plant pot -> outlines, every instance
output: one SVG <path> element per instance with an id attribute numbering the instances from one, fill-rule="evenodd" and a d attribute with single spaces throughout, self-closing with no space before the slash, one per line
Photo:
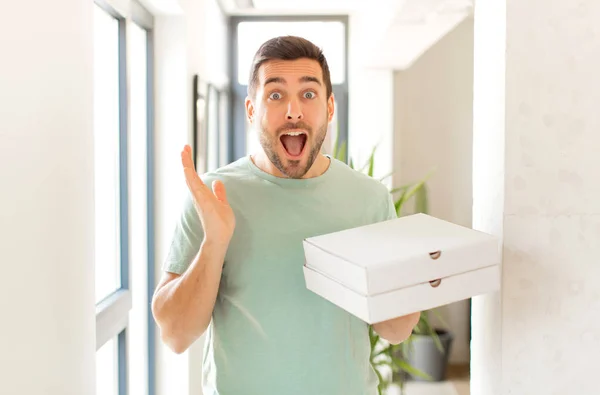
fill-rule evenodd
<path id="1" fill-rule="evenodd" d="M 406 356 L 407 362 L 413 367 L 429 375 L 433 381 L 442 381 L 445 379 L 449 355 L 454 337 L 451 332 L 443 330 L 435 330 L 443 347 L 444 352 L 440 352 L 431 336 L 414 334 L 412 340 L 412 347 L 410 351 Z M 430 381 L 421 377 L 417 377 L 413 375 L 409 375 L 410 379 L 416 381 Z"/>

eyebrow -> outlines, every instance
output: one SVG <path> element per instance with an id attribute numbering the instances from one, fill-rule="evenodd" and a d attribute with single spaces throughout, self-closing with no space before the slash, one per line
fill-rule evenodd
<path id="1" fill-rule="evenodd" d="M 287 85 L 286 80 L 280 77 L 271 77 L 266 80 L 264 86 L 268 85 L 270 83 L 279 83 L 285 85 Z M 304 76 L 299 79 L 300 82 L 312 82 L 316 83 L 321 86 L 322 85 L 321 81 L 317 78 L 312 76 Z"/>

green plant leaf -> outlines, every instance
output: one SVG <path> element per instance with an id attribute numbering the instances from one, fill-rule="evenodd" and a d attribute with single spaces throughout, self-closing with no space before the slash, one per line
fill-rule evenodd
<path id="1" fill-rule="evenodd" d="M 429 311 L 422 312 L 418 323 L 413 330 L 413 332 L 422 336 L 430 336 L 432 339 L 437 349 L 442 353 L 444 353 L 444 348 L 435 329 L 431 324 L 429 320 L 429 316 L 428 315 Z"/>
<path id="2" fill-rule="evenodd" d="M 411 186 L 409 185 L 405 185 L 403 186 L 399 186 L 401 187 L 394 188 L 391 190 L 390 191 L 391 194 L 394 194 L 400 192 L 405 191 Z"/>
<path id="3" fill-rule="evenodd" d="M 441 352 L 439 353 L 444 353 L 445 351 L 443 346 L 436 332 L 432 336 L 432 337 L 437 349 Z"/>
<path id="4" fill-rule="evenodd" d="M 384 383 L 385 381 L 382 376 L 380 372 L 376 369 L 374 369 L 377 376 L 378 376 L 379 382 L 379 386 L 378 386 L 380 390 L 385 385 Z"/>
<path id="5" fill-rule="evenodd" d="M 442 316 L 437 309 L 428 310 L 428 312 L 430 312 L 434 314 L 438 319 L 444 327 L 448 328 L 449 326 L 449 325 Z"/>
<path id="6" fill-rule="evenodd" d="M 401 216 L 402 214 L 402 209 L 403 205 L 406 200 L 406 190 L 403 190 L 399 198 L 394 203 L 397 216 Z"/>
<path id="7" fill-rule="evenodd" d="M 374 148 L 370 156 L 369 161 L 368 173 L 367 173 L 369 177 L 373 177 L 374 171 L 374 160 L 375 148 Z"/>
<path id="8" fill-rule="evenodd" d="M 429 320 L 429 311 L 423 311 L 425 312 L 421 312 L 419 321 L 417 325 L 419 328 L 422 334 L 430 336 L 435 335 L 436 333 L 435 329 L 434 329 Z"/>
<path id="9" fill-rule="evenodd" d="M 370 155 L 366 162 L 365 163 L 359 170 L 361 172 L 365 172 L 365 170 L 367 170 L 367 174 L 368 174 L 372 177 L 371 172 L 370 174 L 368 170 L 367 169 L 371 168 L 369 167 L 374 164 L 374 157 L 377 147 L 376 145 L 372 150 Z"/>
<path id="10" fill-rule="evenodd" d="M 415 196 L 415 213 L 428 213 L 428 201 L 427 188 L 426 184 L 424 184 L 416 191 Z"/>
<path id="11" fill-rule="evenodd" d="M 432 380 L 432 377 L 426 373 L 419 370 L 410 365 L 409 363 L 403 360 L 396 357 L 392 357 L 394 364 L 396 364 L 401 370 L 405 371 L 405 372 L 417 377 L 420 377 L 427 380 Z"/>
<path id="12" fill-rule="evenodd" d="M 414 336 L 411 335 L 407 340 L 402 343 L 401 344 L 402 348 L 401 350 L 401 354 L 405 356 L 411 354 L 409 353 L 414 352 L 414 341 L 413 343 Z"/>
<path id="13" fill-rule="evenodd" d="M 336 132 L 335 140 L 333 146 L 333 150 L 332 154 L 333 158 L 338 159 L 339 159 L 338 154 L 339 136 L 338 132 L 337 134 Z"/>
<path id="14" fill-rule="evenodd" d="M 391 364 L 387 361 L 383 360 L 375 362 L 372 364 L 375 366 L 388 366 Z"/>
<path id="15" fill-rule="evenodd" d="M 347 161 L 347 142 L 345 141 L 344 140 L 341 144 L 341 145 L 338 152 L 338 156 L 340 161 L 345 162 Z"/>
<path id="16" fill-rule="evenodd" d="M 424 185 L 426 180 L 424 179 L 420 181 L 412 186 L 406 193 L 405 201 L 409 199 L 419 191 Z"/>
<path id="17" fill-rule="evenodd" d="M 393 175 L 394 173 L 394 171 L 393 171 L 389 173 L 379 179 L 380 182 L 382 182 L 387 178 Z"/>
<path id="18" fill-rule="evenodd" d="M 378 334 L 376 334 L 372 328 L 371 326 L 370 333 L 371 345 L 371 349 L 374 349 L 375 346 L 378 341 L 379 341 L 380 337 Z"/>

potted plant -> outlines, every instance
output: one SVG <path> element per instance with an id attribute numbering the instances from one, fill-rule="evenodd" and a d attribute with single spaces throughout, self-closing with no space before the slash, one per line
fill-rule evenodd
<path id="1" fill-rule="evenodd" d="M 409 372 L 404 376 L 399 379 L 403 380 L 409 379 L 417 381 L 442 381 L 445 379 L 449 355 L 454 337 L 452 333 L 448 330 L 433 326 L 430 322 L 430 314 L 435 313 L 435 310 L 430 310 L 422 313 L 420 319 L 408 341 L 402 344 L 393 351 L 398 358 L 406 360 L 408 364 L 419 372 L 425 374 L 416 374 Z"/>
<path id="2" fill-rule="evenodd" d="M 371 326 L 369 330 L 371 349 L 371 363 L 379 379 L 379 385 L 378 389 L 380 395 L 393 383 L 398 384 L 403 395 L 407 379 L 415 380 L 438 381 L 443 380 L 445 375 L 448 357 L 453 338 L 452 332 L 432 326 L 430 320 L 430 313 L 436 314 L 435 310 L 421 312 L 420 319 L 409 338 L 401 344 L 393 345 L 380 338 Z M 406 203 L 414 199 L 414 212 L 428 213 L 428 204 L 426 182 L 428 176 L 420 181 L 393 189 L 389 192 L 394 196 L 395 209 L 398 216 L 406 215 L 404 210 Z M 346 146 L 345 142 L 338 147 L 337 138 L 333 150 L 333 157 L 346 162 Z M 364 172 L 373 178 L 375 147 L 365 165 L 358 170 Z M 353 160 L 349 160 L 349 167 L 354 168 Z"/>

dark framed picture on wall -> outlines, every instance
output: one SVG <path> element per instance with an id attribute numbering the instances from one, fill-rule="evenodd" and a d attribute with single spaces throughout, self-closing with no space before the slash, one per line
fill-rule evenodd
<path id="1" fill-rule="evenodd" d="M 213 171 L 226 164 L 228 153 L 228 117 L 229 93 L 227 84 L 219 88 L 217 85 L 202 80 L 199 76 L 195 74 L 193 85 L 194 98 L 193 119 L 193 155 L 197 172 L 201 174 L 206 172 Z"/>

